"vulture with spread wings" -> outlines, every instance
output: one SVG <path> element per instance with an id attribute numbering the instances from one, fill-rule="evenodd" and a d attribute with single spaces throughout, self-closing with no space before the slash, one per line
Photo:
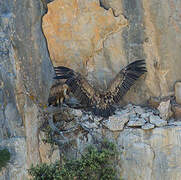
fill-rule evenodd
<path id="1" fill-rule="evenodd" d="M 68 87 L 70 92 L 72 92 L 75 97 L 79 100 L 81 105 L 85 106 L 87 110 L 92 111 L 95 115 L 104 117 L 108 117 L 114 113 L 115 109 L 114 105 L 120 101 L 121 99 L 135 82 L 138 78 L 146 72 L 146 65 L 145 60 L 137 60 L 129 64 L 121 70 L 111 82 L 108 86 L 107 90 L 103 91 L 105 92 L 100 92 L 92 87 L 84 77 L 79 73 L 69 68 L 63 66 L 55 67 L 54 67 L 56 75 L 53 79 L 64 79 L 65 83 Z M 56 93 L 54 95 L 54 99 L 59 98 L 57 97 L 56 97 L 59 92 L 58 88 L 53 88 Z M 49 104 L 51 104 L 51 100 L 50 99 Z"/>

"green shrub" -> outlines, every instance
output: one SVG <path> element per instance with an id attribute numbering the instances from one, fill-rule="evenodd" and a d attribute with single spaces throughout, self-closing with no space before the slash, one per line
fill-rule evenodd
<path id="1" fill-rule="evenodd" d="M 87 180 L 116 180 L 116 173 L 114 161 L 118 153 L 117 154 L 116 148 L 114 144 L 106 141 L 105 141 L 100 144 L 102 145 L 95 146 L 91 146 L 87 147 L 85 152 L 81 157 L 80 159 L 76 159 L 72 160 L 65 159 L 63 164 L 61 166 L 59 162 L 57 162 L 49 165 L 45 164 L 37 165 L 36 167 L 32 167 L 28 170 L 30 175 L 33 177 L 33 180 Z"/>
<path id="2" fill-rule="evenodd" d="M 9 153 L 8 149 L 2 149 L 4 150 L 0 150 L 0 172 L 4 166 L 5 167 L 8 162 L 10 159 L 10 151 Z"/>

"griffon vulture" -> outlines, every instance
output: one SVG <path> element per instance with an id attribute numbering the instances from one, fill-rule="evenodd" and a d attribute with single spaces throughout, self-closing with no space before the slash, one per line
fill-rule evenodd
<path id="1" fill-rule="evenodd" d="M 69 68 L 62 66 L 54 67 L 56 75 L 53 79 L 64 79 L 66 88 L 65 87 L 63 91 L 61 87 L 60 89 L 59 83 L 55 84 L 51 89 L 49 101 L 49 104 L 53 104 L 53 102 L 57 102 L 54 100 L 60 99 L 60 95 L 62 95 L 61 93 L 67 94 L 66 93 L 68 89 L 79 101 L 81 105 L 85 106 L 87 110 L 92 111 L 95 115 L 104 117 L 108 117 L 113 114 L 115 110 L 115 106 L 113 105 L 117 104 L 139 77 L 144 74 L 147 70 L 146 69 L 146 65 L 145 60 L 137 60 L 133 62 L 132 62 L 122 69 L 110 83 L 105 91 L 101 92 L 100 92 L 91 86 L 84 76 L 77 72 Z"/>

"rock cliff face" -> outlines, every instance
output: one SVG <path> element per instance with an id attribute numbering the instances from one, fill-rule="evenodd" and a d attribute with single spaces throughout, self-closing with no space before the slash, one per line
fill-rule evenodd
<path id="1" fill-rule="evenodd" d="M 41 159 L 39 152 L 39 144 L 38 135 L 39 121 L 40 121 L 38 108 L 31 99 L 38 98 L 41 103 L 46 103 L 52 78 L 52 67 L 41 26 L 41 19 L 44 13 L 43 6 L 41 1 L 25 0 L 26 1 L 16 0 L 2 0 L 0 3 L 0 107 L 0 147 L 8 147 L 11 153 L 11 162 L 9 167 L 3 171 L 0 179 L 24 179 L 27 177 L 27 173 L 26 169 L 33 163 L 39 163 Z"/>
<path id="2" fill-rule="evenodd" d="M 52 61 L 54 65 L 66 65 L 86 75 L 93 85 L 104 88 L 113 76 L 119 71 L 120 67 L 136 59 L 145 58 L 147 63 L 148 72 L 126 96 L 124 101 L 136 103 L 145 103 L 150 96 L 160 97 L 173 95 L 174 83 L 181 80 L 180 62 L 181 52 L 181 11 L 181 2 L 176 0 L 160 1 L 152 0 L 148 1 L 142 0 L 56 0 L 48 4 L 48 13 L 44 16 L 47 9 L 47 0 L 0 0 L 0 7 L 0 148 L 7 147 L 11 154 L 11 160 L 7 167 L 0 172 L 0 179 L 4 180 L 11 179 L 24 179 L 28 178 L 27 168 L 41 162 L 51 162 L 60 157 L 57 149 L 51 153 L 52 149 L 48 145 L 44 145 L 41 139 L 45 136 L 40 130 L 43 121 L 42 114 L 42 105 L 46 104 L 53 74 Z M 124 122 L 129 123 L 123 130 L 124 124 L 120 124 L 119 117 L 115 122 L 122 128 L 115 131 L 103 128 L 97 129 L 102 134 L 116 142 L 122 152 L 120 164 L 120 171 L 125 179 L 180 179 L 181 152 L 180 147 L 180 133 L 181 123 L 167 123 L 155 128 L 153 124 L 148 126 L 138 124 L 143 128 L 134 128 L 134 123 L 125 118 Z M 80 149 L 87 143 L 91 142 L 91 138 L 83 137 L 77 139 L 78 145 Z M 177 119 L 179 120 L 180 105 L 176 105 Z M 181 90 L 178 83 L 177 87 L 178 103 Z M 107 122 L 108 127 L 112 124 Z"/>
<path id="3" fill-rule="evenodd" d="M 127 96 L 126 100 L 138 103 L 143 103 L 151 96 L 167 96 L 173 93 L 175 81 L 181 80 L 181 74 L 180 70 L 181 62 L 179 58 L 181 55 L 180 49 L 181 39 L 180 13 L 177 9 L 181 8 L 181 3 L 177 1 L 171 0 L 164 2 L 137 0 L 132 1 L 122 0 L 93 0 L 89 1 L 79 0 L 56 0 L 48 5 L 48 12 L 43 19 L 43 30 L 47 39 L 51 58 L 55 65 L 65 65 L 85 73 L 95 86 L 99 82 L 100 87 L 105 87 L 109 81 L 120 69 L 124 65 L 131 61 L 138 59 L 145 58 L 147 63 L 148 72 L 144 82 L 144 84 L 142 79 L 135 88 Z"/>

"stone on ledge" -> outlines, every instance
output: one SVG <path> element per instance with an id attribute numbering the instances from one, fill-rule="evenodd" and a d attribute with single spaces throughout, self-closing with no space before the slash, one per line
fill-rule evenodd
<path id="1" fill-rule="evenodd" d="M 173 126 L 171 125 L 176 126 L 181 126 L 181 121 L 175 121 L 173 122 L 168 122 L 170 123 L 167 125 Z"/>
<path id="2" fill-rule="evenodd" d="M 134 109 L 135 113 L 140 114 L 140 115 L 144 113 L 146 111 L 144 109 L 139 106 L 135 106 Z"/>
<path id="3" fill-rule="evenodd" d="M 154 128 L 155 126 L 156 125 L 149 123 L 144 124 L 141 128 L 144 130 L 149 130 Z"/>
<path id="4" fill-rule="evenodd" d="M 151 114 L 152 113 L 145 113 L 141 114 L 141 117 L 147 120 Z"/>
<path id="5" fill-rule="evenodd" d="M 99 127 L 95 124 L 97 123 L 92 122 L 94 123 L 92 123 L 88 121 L 87 121 L 83 123 L 84 126 L 89 129 L 96 128 L 97 128 Z"/>
<path id="6" fill-rule="evenodd" d="M 165 120 L 167 120 L 171 117 L 173 113 L 172 114 L 171 107 L 170 100 L 166 101 L 164 103 L 164 101 L 160 103 L 160 104 L 157 109 L 158 109 L 160 113 L 160 117 Z"/>
<path id="7" fill-rule="evenodd" d="M 123 130 L 125 123 L 127 123 L 129 119 L 129 113 L 126 113 L 121 116 L 116 115 L 110 116 L 108 120 L 104 122 L 104 124 L 109 130 L 114 131 L 118 131 Z"/>
<path id="8" fill-rule="evenodd" d="M 73 109 L 73 112 L 72 113 L 77 117 L 82 117 L 82 111 L 78 109 Z"/>
<path id="9" fill-rule="evenodd" d="M 138 117 L 134 119 L 132 119 L 130 120 L 127 125 L 129 127 L 138 127 L 142 126 L 147 122 L 142 118 L 138 118 Z"/>
<path id="10" fill-rule="evenodd" d="M 167 125 L 167 121 L 166 121 L 162 119 L 158 116 L 151 115 L 150 118 L 150 123 L 154 124 L 155 126 L 159 127 Z"/>

